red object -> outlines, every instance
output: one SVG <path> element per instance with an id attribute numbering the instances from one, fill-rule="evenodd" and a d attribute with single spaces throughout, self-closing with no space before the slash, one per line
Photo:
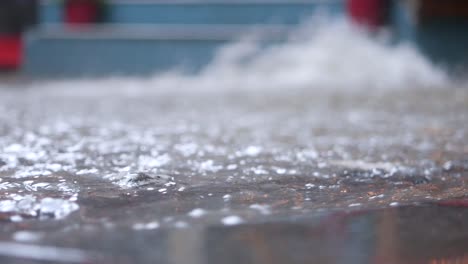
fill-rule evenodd
<path id="1" fill-rule="evenodd" d="M 385 0 L 347 0 L 347 10 L 348 14 L 352 20 L 356 23 L 363 25 L 372 27 L 376 27 L 380 26 L 385 22 L 386 10 L 386 4 L 387 4 Z"/>
<path id="2" fill-rule="evenodd" d="M 447 200 L 438 202 L 438 204 L 442 206 L 459 207 L 468 207 L 468 198 L 463 198 L 459 199 Z"/>
<path id="3" fill-rule="evenodd" d="M 12 35 L 0 35 L 0 69 L 5 70 L 17 70 L 21 65 L 22 59 L 22 55 L 23 46 L 21 34 L 16 34 Z"/>
<path id="4" fill-rule="evenodd" d="M 93 23 L 97 22 L 98 18 L 99 9 L 97 1 L 89 0 L 67 0 L 65 7 L 65 22 L 68 24 L 86 24 Z"/>

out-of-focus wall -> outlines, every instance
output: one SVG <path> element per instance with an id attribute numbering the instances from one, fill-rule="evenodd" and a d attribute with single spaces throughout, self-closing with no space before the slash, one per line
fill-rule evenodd
<path id="1" fill-rule="evenodd" d="M 468 1 L 458 0 L 396 0 L 393 4 L 391 19 L 391 24 L 398 40 L 413 42 L 423 53 L 431 58 L 434 62 L 443 66 L 449 69 L 453 72 L 465 72 L 468 68 Z"/>
<path id="2" fill-rule="evenodd" d="M 121 0 L 107 1 L 106 22 L 102 24 L 76 28 L 63 27 L 63 7 L 55 1 L 43 1 L 40 7 L 41 27 L 28 35 L 26 62 L 23 69 L 24 74 L 39 76 L 80 76 L 118 74 L 140 75 L 177 68 L 192 72 L 196 72 L 211 60 L 215 51 L 222 45 L 251 32 L 253 28 L 269 42 L 280 40 L 291 29 L 301 21 L 322 10 L 328 14 L 341 15 L 345 14 L 343 0 L 141 0 L 129 1 Z"/>

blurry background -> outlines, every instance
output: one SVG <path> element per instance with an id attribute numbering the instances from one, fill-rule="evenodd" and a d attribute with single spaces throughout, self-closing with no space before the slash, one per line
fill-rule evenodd
<path id="1" fill-rule="evenodd" d="M 86 263 L 304 263 L 320 262 L 340 263 L 462 263 L 468 254 L 467 198 L 468 188 L 468 89 L 452 89 L 452 80 L 443 70 L 464 76 L 468 59 L 468 0 L 165 0 L 70 0 L 64 1 L 0 0 L 0 68 L 6 78 L 0 80 L 0 263 L 26 263 L 16 259 Z"/>
<path id="2" fill-rule="evenodd" d="M 455 73 L 464 74 L 468 57 L 468 2 L 460 0 L 249 0 L 44 0 L 1 0 L 0 5 L 0 70 L 11 74 L 29 77 L 67 77 L 125 75 L 144 75 L 176 68 L 188 72 L 197 72 L 212 59 L 216 50 L 223 44 L 236 40 L 248 34 L 257 36 L 266 45 L 284 41 L 288 32 L 295 28 L 297 24 L 314 14 L 321 13 L 329 17 L 349 17 L 352 21 L 364 25 L 371 33 L 385 27 L 391 34 L 391 44 L 406 41 L 413 43 L 424 55 L 437 64 Z"/>

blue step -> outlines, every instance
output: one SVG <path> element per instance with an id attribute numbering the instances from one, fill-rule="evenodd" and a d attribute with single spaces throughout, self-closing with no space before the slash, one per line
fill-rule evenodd
<path id="1" fill-rule="evenodd" d="M 266 43 L 281 41 L 291 28 L 287 26 L 261 26 L 254 29 L 248 26 L 220 25 L 187 25 L 183 26 L 159 25 L 145 26 L 103 26 L 91 28 L 74 29 L 58 26 L 44 27 L 35 32 L 30 32 L 27 37 L 26 60 L 23 70 L 27 75 L 64 77 L 71 76 L 100 76 L 112 74 L 125 75 L 145 75 L 160 71 L 175 69 L 183 70 L 187 72 L 196 72 L 209 62 L 218 48 L 227 43 L 237 39 L 247 32 L 253 30 L 259 34 Z"/>
<path id="2" fill-rule="evenodd" d="M 134 23 L 179 24 L 295 24 L 315 13 L 319 11 L 325 11 L 329 13 L 339 14 L 343 12 L 343 0 L 269 0 L 253 0 L 249 1 L 217 0 L 183 1 L 179 0 L 157 0 L 135 1 L 113 0 L 108 3 L 106 22 L 111 23 L 117 23 L 121 24 Z M 61 8 L 57 1 L 43 1 L 40 11 L 41 23 L 59 23 L 63 21 Z"/>
<path id="3" fill-rule="evenodd" d="M 137 76 L 142 76 L 173 69 L 178 69 L 192 73 L 199 70 L 210 61 L 216 50 L 225 42 L 213 40 L 173 40 L 167 41 L 129 40 L 123 39 L 119 40 L 97 39 L 93 40 L 73 39 L 49 40 L 41 40 L 28 47 L 27 59 L 22 72 L 28 76 L 41 77 L 96 77 L 112 75 Z"/>

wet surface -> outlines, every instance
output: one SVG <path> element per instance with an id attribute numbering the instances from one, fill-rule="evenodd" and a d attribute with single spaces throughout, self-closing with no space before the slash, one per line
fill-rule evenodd
<path id="1" fill-rule="evenodd" d="M 44 89 L 0 90 L 0 214 L 1 228 L 0 257 L 6 262 L 59 261 L 85 263 L 132 263 L 304 263 L 316 260 L 321 263 L 432 263 L 441 259 L 467 261 L 468 229 L 464 199 L 468 189 L 468 93 L 465 88 L 366 91 L 321 91 L 310 89 L 283 91 L 204 91 L 124 93 L 107 89 L 102 92 Z"/>
<path id="2" fill-rule="evenodd" d="M 45 253 L 49 248 L 56 249 L 56 254 L 37 254 L 36 259 L 54 260 L 54 255 L 59 261 L 66 257 L 69 262 L 90 263 L 155 263 L 249 263 L 439 263 L 463 263 L 467 262 L 468 232 L 465 219 L 468 215 L 467 208 L 447 207 L 432 205 L 424 205 L 367 211 L 322 212 L 307 216 L 280 218 L 227 227 L 219 224 L 215 225 L 185 228 L 163 228 L 152 230 L 134 230 L 123 228 L 116 230 L 111 228 L 81 227 L 81 232 L 69 230 L 67 237 L 60 233 L 51 232 L 41 240 L 40 246 L 36 241 L 29 251 L 40 250 Z M 1 243 L 2 248 L 21 249 L 26 244 L 18 242 Z M 24 263 L 19 259 L 4 256 L 0 258 L 2 262 Z M 16 239 L 32 237 L 31 233 L 22 232 L 15 235 Z"/>

